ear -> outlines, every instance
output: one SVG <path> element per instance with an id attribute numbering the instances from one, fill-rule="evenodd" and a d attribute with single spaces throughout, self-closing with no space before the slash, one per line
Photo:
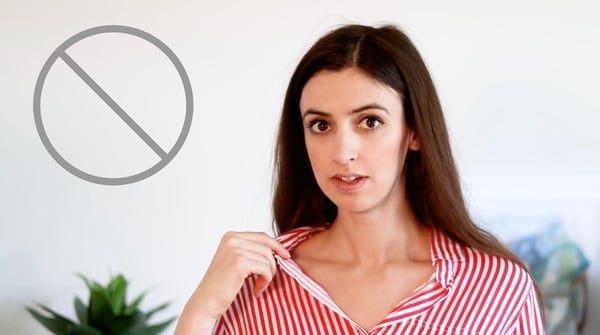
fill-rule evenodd
<path id="1" fill-rule="evenodd" d="M 420 147 L 420 143 L 419 140 L 414 131 L 410 131 L 409 138 L 408 149 L 414 151 L 418 151 Z"/>

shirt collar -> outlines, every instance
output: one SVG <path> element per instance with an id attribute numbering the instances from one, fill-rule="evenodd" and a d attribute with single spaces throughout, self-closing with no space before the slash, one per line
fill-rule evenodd
<path id="1" fill-rule="evenodd" d="M 314 226 L 308 226 L 296 228 L 288 231 L 277 237 L 276 236 L 276 240 L 281 243 L 284 248 L 291 252 L 297 245 L 309 238 L 313 235 L 327 228 L 325 225 L 316 225 Z"/>
<path id="2" fill-rule="evenodd" d="M 425 311 L 446 297 L 452 291 L 454 284 L 454 278 L 458 263 L 465 261 L 464 247 L 436 229 L 431 229 L 431 255 L 434 271 L 432 277 L 425 288 L 430 296 L 434 297 L 418 305 L 420 310 Z M 275 254 L 276 259 L 281 269 L 294 278 L 303 287 L 324 304 L 341 315 L 345 315 L 324 289 L 310 278 L 306 276 L 294 261 L 290 259 L 284 259 Z M 313 235 L 327 228 L 324 224 L 315 226 L 301 227 L 286 232 L 276 238 L 288 251 L 292 251 L 295 247 Z M 418 315 L 414 309 L 407 309 L 403 304 L 397 306 L 397 310 L 390 314 L 390 320 L 398 320 Z M 382 325 L 386 324 L 388 317 Z"/>
<path id="3" fill-rule="evenodd" d="M 437 229 L 432 229 L 431 242 L 431 254 L 434 271 L 435 280 L 443 287 L 448 290 L 452 290 L 454 283 L 455 273 L 459 262 L 464 262 L 466 258 L 463 250 L 463 246 L 450 238 Z"/>
<path id="4" fill-rule="evenodd" d="M 431 242 L 431 252 L 432 262 L 441 261 L 465 261 L 465 256 L 463 246 L 438 230 L 436 229 L 432 229 Z"/>
<path id="5" fill-rule="evenodd" d="M 432 262 L 441 261 L 465 261 L 465 256 L 462 245 L 456 242 L 438 230 L 436 229 L 432 229 L 431 236 L 431 252 Z M 326 225 L 315 225 L 296 228 L 286 232 L 276 238 L 288 251 L 292 251 L 297 245 L 309 238 L 313 235 L 326 229 Z"/>

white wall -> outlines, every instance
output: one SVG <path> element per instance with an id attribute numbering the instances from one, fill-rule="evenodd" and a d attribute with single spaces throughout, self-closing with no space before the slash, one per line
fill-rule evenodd
<path id="1" fill-rule="evenodd" d="M 600 117 L 596 96 L 600 81 L 600 26 L 593 3 L 546 1 L 473 1 L 365 2 L 303 1 L 299 2 L 255 1 L 59 1 L 5 0 L 0 3 L 0 147 L 2 157 L 0 169 L 0 334 L 45 333 L 24 311 L 23 306 L 38 300 L 70 315 L 73 294 L 85 295 L 75 271 L 105 281 L 111 272 L 122 272 L 131 279 L 134 292 L 153 287 L 147 305 L 171 299 L 174 305 L 164 316 L 178 313 L 205 270 L 222 233 L 228 230 L 268 230 L 272 147 L 275 127 L 285 87 L 296 62 L 316 38 L 339 23 L 394 23 L 404 28 L 418 45 L 434 76 L 446 113 L 461 171 L 466 176 L 485 176 L 490 178 L 529 177 L 594 179 L 600 177 L 600 134 L 596 130 Z M 64 40 L 85 29 L 108 24 L 128 25 L 151 33 L 169 46 L 181 60 L 191 80 L 195 105 L 191 131 L 180 152 L 170 164 L 150 178 L 128 185 L 108 186 L 91 183 L 73 176 L 55 162 L 42 145 L 34 124 L 32 104 L 35 82 L 46 59 Z M 157 159 L 60 60 L 50 73 L 43 94 L 43 116 L 51 139 L 65 158 L 90 173 L 108 177 L 128 175 L 142 170 Z M 69 51 L 161 145 L 170 148 L 182 123 L 184 106 L 180 84 L 158 52 L 138 40 L 124 36 L 89 39 Z M 589 334 L 600 333 L 600 321 L 592 317 Z M 584 223 L 599 232 L 600 221 L 596 218 Z M 590 315 L 600 315 L 598 301 Z M 593 278 L 596 291 L 600 277 Z M 589 256 L 598 263 L 599 254 Z"/>

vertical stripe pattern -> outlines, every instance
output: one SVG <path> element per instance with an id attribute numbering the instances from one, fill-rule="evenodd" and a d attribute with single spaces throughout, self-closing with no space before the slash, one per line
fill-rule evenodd
<path id="1" fill-rule="evenodd" d="M 371 330 L 366 330 L 345 315 L 321 286 L 303 273 L 299 266 L 292 259 L 286 260 L 276 256 L 278 270 L 271 284 L 258 299 L 252 295 L 255 276 L 249 276 L 235 300 L 216 325 L 214 334 L 375 334 L 380 335 L 403 334 L 494 335 L 503 334 L 520 335 L 545 333 L 532 280 L 526 271 L 506 259 L 488 255 L 456 243 L 438 231 L 432 231 L 431 252 L 434 273 L 430 280 L 397 305 L 392 311 Z M 325 227 L 301 227 L 288 232 L 277 238 L 288 251 Z"/>

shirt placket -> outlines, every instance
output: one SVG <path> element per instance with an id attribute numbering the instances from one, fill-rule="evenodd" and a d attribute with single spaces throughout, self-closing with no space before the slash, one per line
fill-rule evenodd
<path id="1" fill-rule="evenodd" d="M 292 259 L 284 259 L 275 254 L 276 260 L 281 269 L 298 282 L 298 284 L 310 293 L 312 297 L 313 297 L 333 311 L 351 323 L 355 330 L 361 334 L 367 335 L 369 332 L 363 328 L 348 316 L 333 300 L 323 287 L 307 276 L 304 273 L 298 265 Z"/>

